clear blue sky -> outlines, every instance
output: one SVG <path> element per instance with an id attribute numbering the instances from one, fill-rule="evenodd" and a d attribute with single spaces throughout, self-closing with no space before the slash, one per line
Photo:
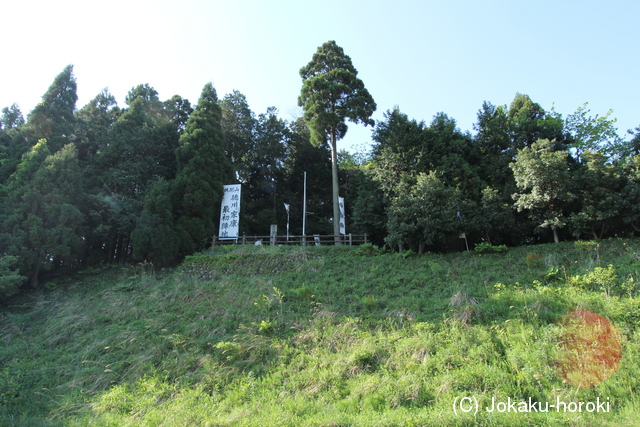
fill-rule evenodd
<path id="1" fill-rule="evenodd" d="M 140 83 L 149 83 L 166 100 L 176 93 L 195 103 L 205 83 L 212 81 L 220 98 L 235 89 L 245 94 L 253 111 L 258 114 L 275 105 L 286 120 L 296 111 L 301 82 L 298 72 L 323 42 L 334 39 L 351 58 L 361 78 L 379 106 L 373 118 L 382 121 L 384 112 L 396 106 L 411 117 L 428 122 L 440 110 L 456 120 L 461 129 L 470 131 L 484 99 L 495 104 L 509 104 L 517 92 L 526 93 L 548 111 L 555 102 L 555 109 L 565 117 L 587 101 L 593 115 L 602 115 L 613 108 L 621 137 L 640 124 L 640 81 L 639 77 L 640 3 L 628 0 L 590 1 L 541 0 L 536 2 L 504 0 L 462 1 L 296 1 L 116 0 L 105 2 L 63 0 L 23 1 L 3 4 L 3 63 L 0 69 L 0 108 L 17 102 L 25 115 L 34 107 L 63 66 L 73 63 L 78 85 L 78 109 L 107 86 L 123 107 L 126 92 Z M 371 141 L 371 127 L 351 126 L 340 148 Z"/>

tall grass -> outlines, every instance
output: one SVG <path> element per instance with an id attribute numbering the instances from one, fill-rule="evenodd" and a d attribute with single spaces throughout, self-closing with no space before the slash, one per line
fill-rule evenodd
<path id="1" fill-rule="evenodd" d="M 568 243 L 511 249 L 505 253 L 408 256 L 340 247 L 230 247 L 195 256 L 173 271 L 162 271 L 149 265 L 85 273 L 14 300 L 0 312 L 0 425 L 147 426 L 161 425 L 258 426 L 423 426 L 500 426 L 633 426 L 640 411 L 640 350 L 640 301 L 633 283 L 640 274 L 640 240 L 610 240 L 597 243 Z M 562 337 L 561 318 L 575 308 L 594 311 L 613 322 L 620 332 L 623 350 L 619 371 L 593 387 L 576 388 L 563 379 L 557 366 Z M 468 395 L 484 408 L 495 398 L 547 402 L 610 399 L 611 413 L 453 413 L 453 402 Z"/>

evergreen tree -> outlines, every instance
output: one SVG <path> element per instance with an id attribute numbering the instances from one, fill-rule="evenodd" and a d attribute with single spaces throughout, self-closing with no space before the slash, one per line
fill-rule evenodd
<path id="1" fill-rule="evenodd" d="M 602 238 L 606 230 L 619 221 L 613 221 L 620 216 L 623 203 L 621 192 L 623 184 L 621 177 L 621 169 L 619 165 L 608 163 L 607 155 L 588 150 L 581 153 L 582 163 L 573 174 L 573 178 L 578 206 L 570 217 L 571 224 L 574 229 L 574 234 L 578 239 L 584 233 L 595 239 Z"/>
<path id="2" fill-rule="evenodd" d="M 15 265 L 19 259 L 15 256 L 0 255 L 0 302 L 4 302 L 4 300 L 18 293 L 20 285 L 24 282 L 25 277 L 20 275 Z"/>
<path id="3" fill-rule="evenodd" d="M 355 197 L 352 198 L 353 202 L 352 218 L 353 226 L 357 234 L 367 234 L 370 241 L 377 245 L 383 245 L 386 236 L 387 214 L 388 201 L 383 192 L 378 182 L 371 177 L 371 168 L 367 165 L 357 172 L 353 180 L 356 191 Z"/>
<path id="4" fill-rule="evenodd" d="M 128 94 L 127 101 L 131 104 L 118 117 L 111 127 L 103 145 L 96 155 L 92 175 L 96 177 L 93 185 L 102 200 L 96 201 L 94 212 L 95 218 L 102 218 L 102 226 L 100 232 L 107 240 L 100 245 L 106 249 L 108 262 L 118 262 L 128 260 L 132 254 L 131 236 L 144 207 L 144 199 L 151 185 L 159 179 L 172 180 L 176 175 L 176 158 L 175 153 L 178 143 L 178 124 L 168 120 L 169 114 L 164 111 L 164 104 L 158 100 L 155 90 L 147 85 L 139 85 Z"/>
<path id="5" fill-rule="evenodd" d="M 433 165 L 429 165 L 427 150 L 425 139 L 426 125 L 422 122 L 418 122 L 414 119 L 410 120 L 407 115 L 403 113 L 396 107 L 394 110 L 385 112 L 385 121 L 378 122 L 373 134 L 373 139 L 377 143 L 373 148 L 373 157 L 370 170 L 372 178 L 377 181 L 386 197 L 393 197 L 397 191 L 397 186 L 416 177 L 421 172 L 426 172 L 433 169 Z"/>
<path id="6" fill-rule="evenodd" d="M 174 95 L 171 99 L 167 100 L 163 104 L 165 114 L 169 122 L 176 128 L 178 132 L 182 132 L 185 128 L 189 117 L 193 111 L 191 104 L 188 100 L 178 95 Z"/>
<path id="7" fill-rule="evenodd" d="M 477 133 L 473 140 L 481 154 L 481 164 L 479 168 L 480 177 L 491 187 L 509 195 L 515 192 L 515 183 L 512 172 L 508 165 L 513 161 L 514 155 L 508 122 L 508 110 L 506 106 L 497 106 L 485 101 L 477 115 L 477 123 L 473 125 Z"/>
<path id="8" fill-rule="evenodd" d="M 640 152 L 640 125 L 633 130 L 628 130 L 627 132 L 632 138 L 628 141 L 624 141 L 624 154 L 620 157 L 630 157 L 637 156 Z"/>
<path id="9" fill-rule="evenodd" d="M 222 118 L 222 129 L 225 146 L 225 153 L 227 157 L 232 163 L 240 182 L 244 182 L 248 180 L 248 165 L 249 161 L 248 157 L 252 150 L 256 121 L 254 114 L 249 107 L 245 96 L 235 89 L 231 94 L 227 94 L 220 102 Z"/>
<path id="10" fill-rule="evenodd" d="M 565 145 L 564 124 L 562 118 L 552 110 L 551 112 L 547 112 L 537 103 L 533 102 L 528 95 L 517 93 L 509 108 L 507 115 L 507 123 L 511 140 L 509 154 L 515 156 L 517 150 L 530 146 L 537 141 L 541 139 L 545 139 L 553 141 L 556 149 L 564 149 Z"/>
<path id="11" fill-rule="evenodd" d="M 216 218 L 223 193 L 223 185 L 232 184 L 235 180 L 231 164 L 224 154 L 224 142 L 221 127 L 221 111 L 215 89 L 211 83 L 207 83 L 203 89 L 201 96 L 195 109 L 187 121 L 186 128 L 180 138 L 179 146 L 176 152 L 178 169 L 172 191 L 178 227 L 187 238 L 183 242 L 182 250 L 184 254 L 203 249 L 210 240 L 216 230 Z"/>
<path id="12" fill-rule="evenodd" d="M 91 101 L 76 112 L 76 135 L 79 159 L 84 162 L 90 162 L 99 150 L 103 150 L 108 144 L 108 136 L 111 129 L 121 112 L 113 95 L 105 88 L 94 98 Z"/>
<path id="13" fill-rule="evenodd" d="M 285 121 L 277 117 L 277 111 L 274 107 L 270 107 L 265 114 L 260 114 L 256 120 L 253 144 L 247 154 L 245 165 L 247 173 L 243 188 L 243 203 L 244 207 L 243 224 L 247 227 L 244 231 L 250 234 L 264 235 L 268 234 L 270 224 L 278 224 L 280 219 L 284 219 L 284 211 L 282 203 L 282 197 L 285 189 L 283 170 L 286 152 L 286 144 L 289 137 L 289 130 Z"/>
<path id="14" fill-rule="evenodd" d="M 347 128 L 345 120 L 349 120 L 355 123 L 374 124 L 370 118 L 376 108 L 376 104 L 361 80 L 357 76 L 357 71 L 353 65 L 349 56 L 345 55 L 343 49 L 332 40 L 321 45 L 313 56 L 312 61 L 300 70 L 300 74 L 303 80 L 303 84 L 298 102 L 305 112 L 305 118 L 311 131 L 311 142 L 317 145 L 326 143 L 329 138 L 331 150 L 332 168 L 333 232 L 338 241 L 340 212 L 338 202 L 339 194 L 338 164 L 336 142 L 346 134 Z"/>
<path id="15" fill-rule="evenodd" d="M 501 193 L 497 190 L 487 186 L 482 192 L 482 197 L 479 206 L 480 208 L 478 218 L 484 239 L 491 244 L 495 242 L 495 235 L 503 236 L 503 240 L 505 235 L 514 227 L 515 223 L 512 210 L 509 203 Z"/>
<path id="16" fill-rule="evenodd" d="M 47 139 L 51 151 L 55 152 L 71 141 L 71 138 L 75 131 L 75 120 L 74 113 L 77 100 L 77 86 L 72 65 L 68 65 L 56 78 L 42 98 L 42 102 L 37 105 L 28 116 L 28 124 L 37 139 Z"/>
<path id="17" fill-rule="evenodd" d="M 37 286 L 40 271 L 60 267 L 74 267 L 79 261 L 79 255 L 82 251 L 82 238 L 84 234 L 85 218 L 79 208 L 83 203 L 83 194 L 81 190 L 81 173 L 74 144 L 69 144 L 52 154 L 48 146 L 47 141 L 43 139 L 27 154 L 9 181 L 3 198 L 2 217 L 2 247 L 0 251 L 19 257 L 20 270 L 30 278 L 32 288 Z"/>
<path id="18" fill-rule="evenodd" d="M 631 230 L 637 233 L 640 232 L 640 155 L 637 154 L 631 157 L 626 158 L 622 166 L 623 171 L 622 176 L 623 186 L 620 194 L 622 201 L 620 208 L 623 223 Z"/>
<path id="19" fill-rule="evenodd" d="M 52 152 L 56 152 L 63 146 L 71 142 L 75 131 L 75 124 L 74 111 L 77 98 L 75 77 L 73 75 L 73 67 L 69 64 L 55 79 L 43 96 L 41 101 L 28 116 L 27 124 L 22 125 L 21 114 L 16 106 L 3 110 L 3 127 L 12 131 L 4 135 L 4 159 L 0 165 L 0 182 L 5 182 L 15 170 L 22 160 L 22 156 L 30 151 L 40 139 L 46 139 Z"/>
<path id="20" fill-rule="evenodd" d="M 179 250 L 181 237 L 177 229 L 171 206 L 171 183 L 161 178 L 152 185 L 144 201 L 144 208 L 132 234 L 133 258 L 139 260 L 149 260 L 164 266 L 173 264 L 179 259 L 181 254 Z"/>
<path id="21" fill-rule="evenodd" d="M 24 124 L 25 122 L 24 118 L 20 109 L 18 105 L 15 103 L 8 107 L 4 107 L 2 110 L 2 116 L 0 116 L 0 129 L 4 129 L 7 130 L 16 128 Z"/>

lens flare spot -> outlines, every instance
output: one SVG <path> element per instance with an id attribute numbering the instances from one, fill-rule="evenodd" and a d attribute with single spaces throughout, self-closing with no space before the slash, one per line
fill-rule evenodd
<path id="1" fill-rule="evenodd" d="M 570 384 L 580 387 L 590 387 L 606 379 L 618 369 L 621 357 L 621 344 L 619 331 L 609 321 L 594 313 L 586 310 L 576 309 L 565 316 L 562 321 L 562 330 L 558 363 L 561 376 Z"/>

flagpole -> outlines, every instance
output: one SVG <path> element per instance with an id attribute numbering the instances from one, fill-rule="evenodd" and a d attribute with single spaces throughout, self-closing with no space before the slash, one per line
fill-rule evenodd
<path id="1" fill-rule="evenodd" d="M 306 239 L 306 180 L 307 174 L 308 173 L 304 172 L 304 179 L 303 200 L 303 225 L 302 227 L 303 243 Z"/>
<path id="2" fill-rule="evenodd" d="M 285 208 L 287 213 L 287 242 L 289 242 L 289 232 L 290 218 L 289 213 L 290 205 L 286 203 L 284 203 Z"/>

